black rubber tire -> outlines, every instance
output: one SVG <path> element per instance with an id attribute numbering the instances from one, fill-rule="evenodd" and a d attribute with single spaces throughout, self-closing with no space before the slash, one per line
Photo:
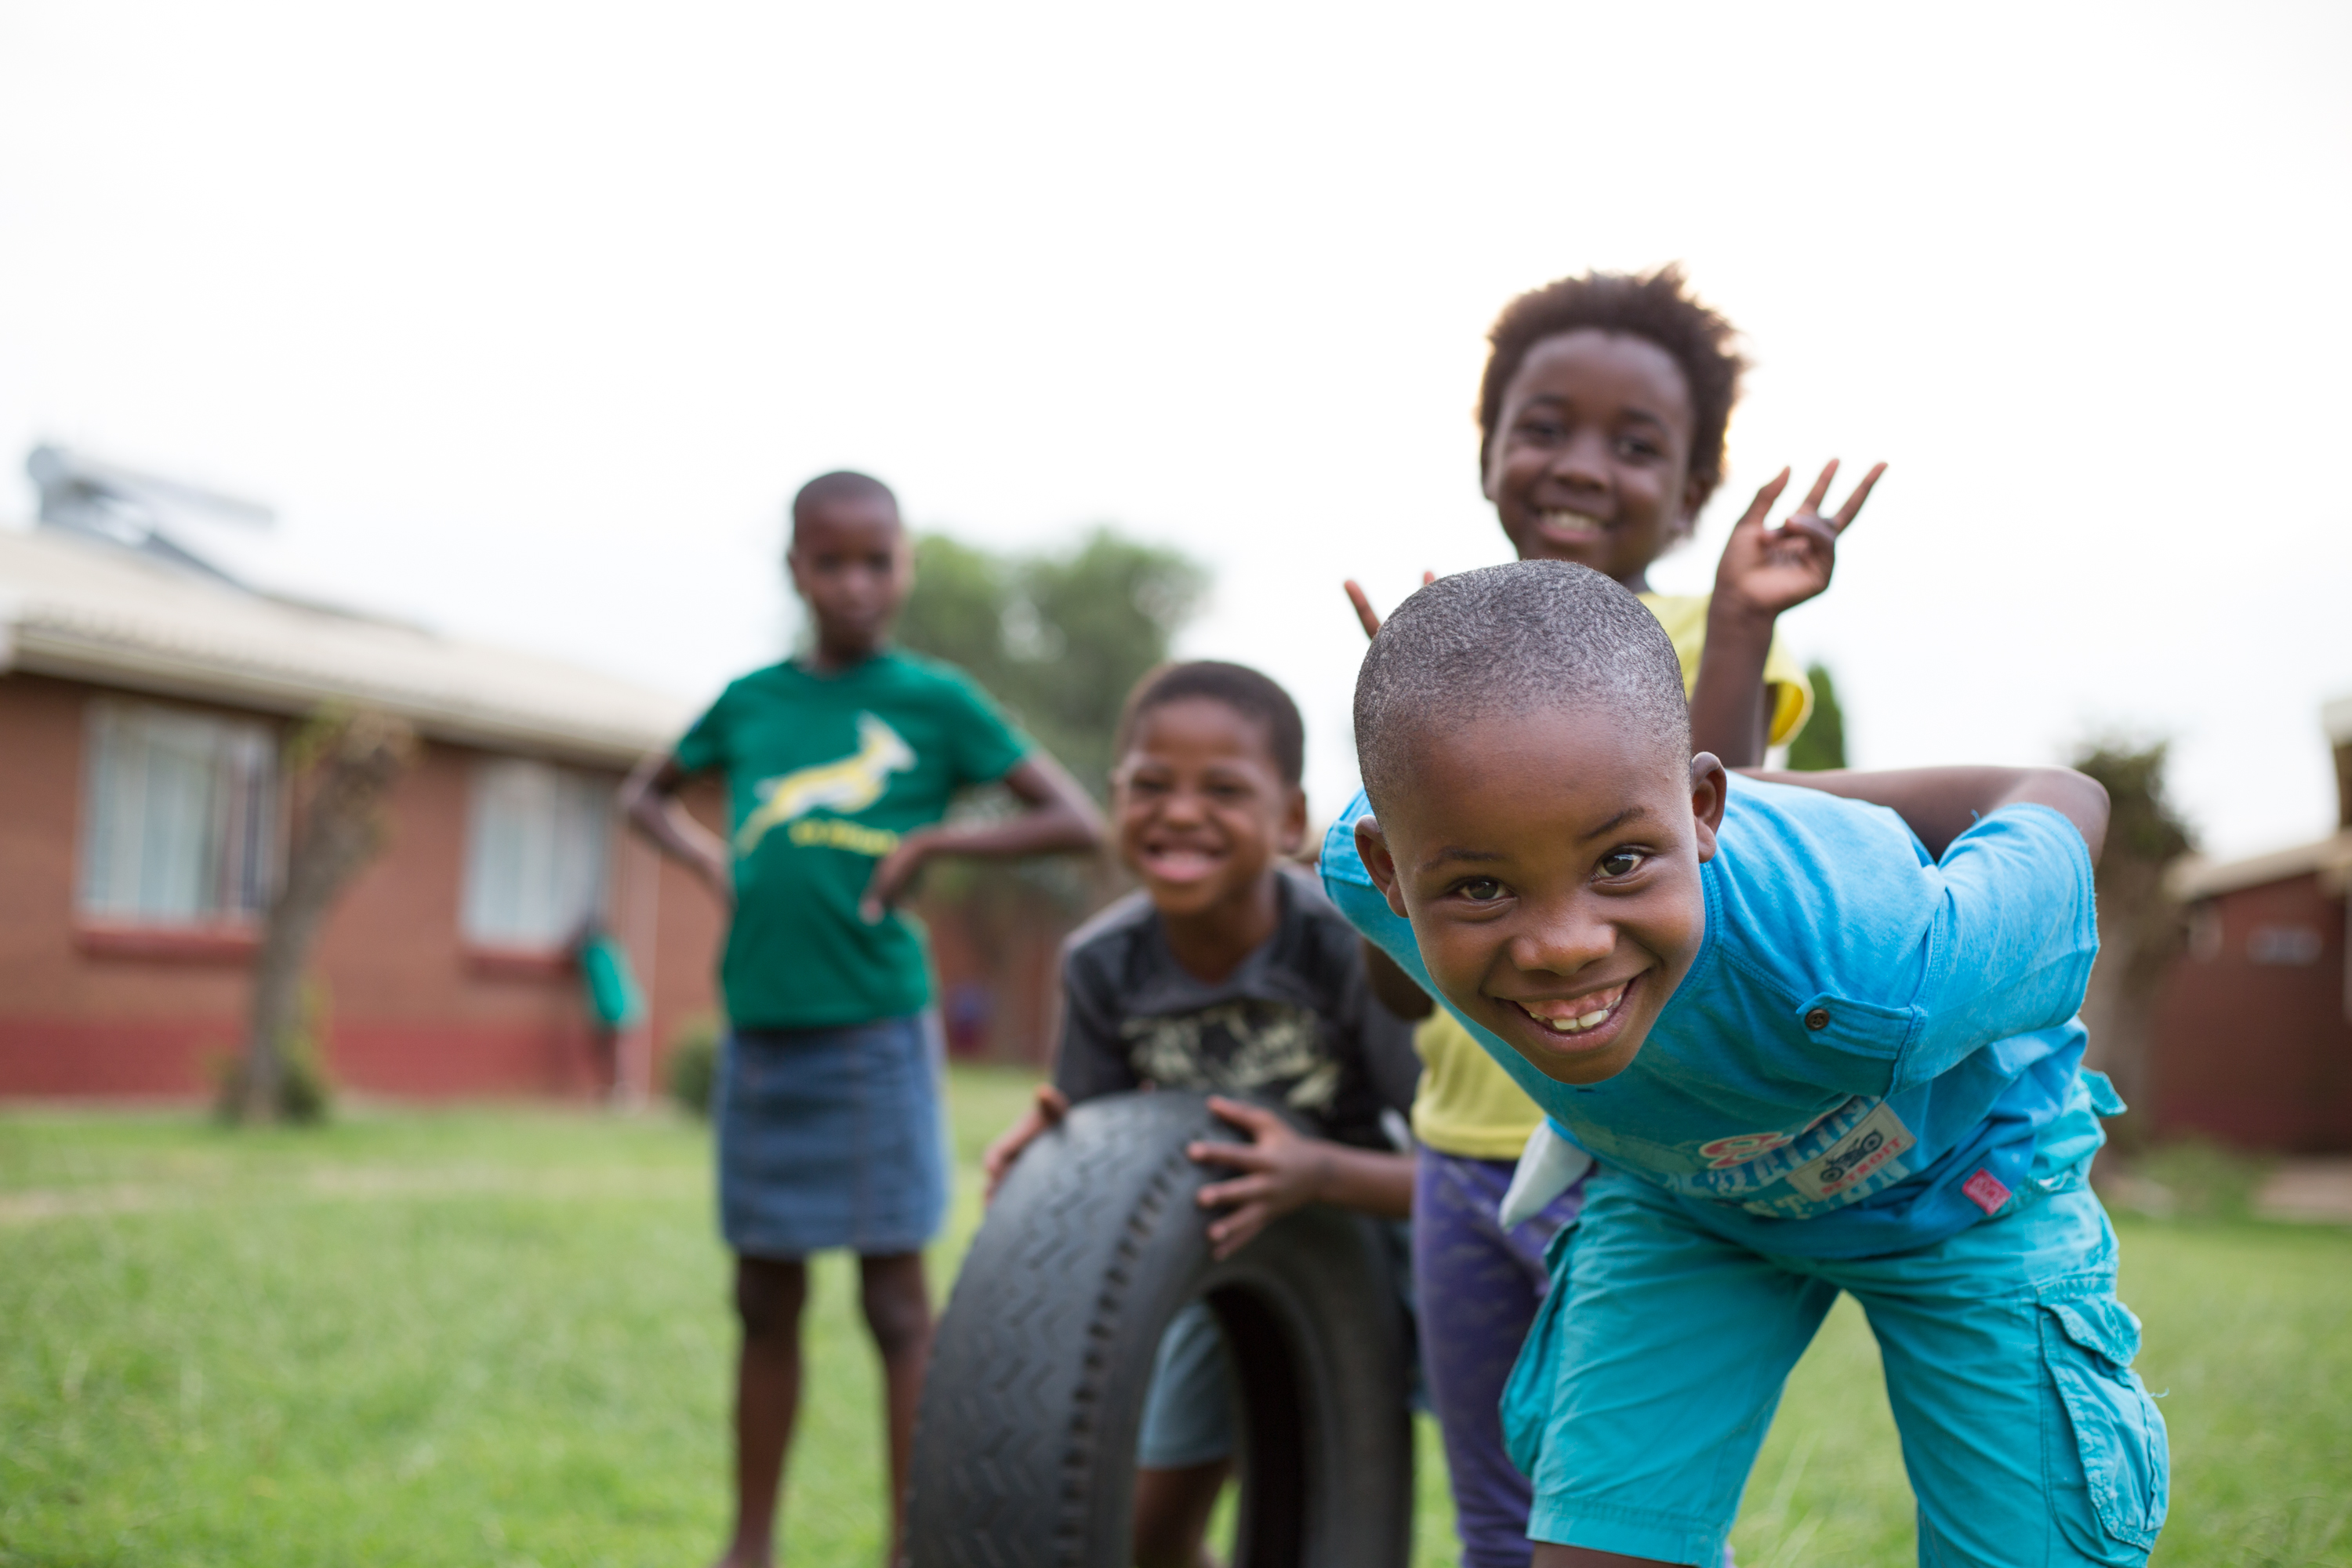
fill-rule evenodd
<path id="1" fill-rule="evenodd" d="M 1158 1343 L 1171 1317 L 1191 1300 L 1207 1299 L 1225 1332 L 1242 1396 L 1235 1568 L 1404 1568 L 1409 1557 L 1413 1489 L 1405 1321 L 1384 1234 L 1370 1219 L 1317 1206 L 1286 1215 L 1228 1261 L 1212 1261 L 1194 1194 L 1216 1174 L 1184 1154 L 1192 1140 L 1237 1138 L 1194 1093 L 1165 1091 L 1104 1098 L 1083 1105 L 1022 1155 L 967 1255 L 936 1338 L 914 1446 L 908 1546 L 913 1568 L 1129 1568 L 1136 1439 Z"/>

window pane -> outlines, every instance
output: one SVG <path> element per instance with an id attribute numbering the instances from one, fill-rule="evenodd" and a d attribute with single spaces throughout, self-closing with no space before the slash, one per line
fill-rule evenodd
<path id="1" fill-rule="evenodd" d="M 257 915 L 266 904 L 275 837 L 275 756 L 269 731 L 261 724 L 155 706 L 101 700 L 90 710 L 82 855 L 83 910 L 104 918 L 168 925 L 202 924 Z"/>
<path id="2" fill-rule="evenodd" d="M 604 778 L 535 762 L 504 759 L 482 763 L 477 770 L 469 826 L 464 920 L 466 936 L 488 945 L 551 948 L 568 942 L 602 903 L 612 785 Z"/>

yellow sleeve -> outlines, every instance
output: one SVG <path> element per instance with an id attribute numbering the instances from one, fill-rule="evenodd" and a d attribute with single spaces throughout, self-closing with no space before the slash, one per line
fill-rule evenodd
<path id="1" fill-rule="evenodd" d="M 1787 743 L 1804 726 L 1815 701 L 1808 677 L 1777 634 L 1767 653 L 1763 678 L 1773 692 L 1768 742 L 1775 746 Z M 1640 597 L 1666 630 L 1678 656 L 1686 694 L 1695 688 L 1706 637 L 1706 618 L 1710 595 L 1672 595 L 1651 594 Z"/>
<path id="2" fill-rule="evenodd" d="M 1769 729 L 1769 744 L 1784 746 L 1803 728 L 1814 706 L 1814 696 L 1808 676 L 1776 634 L 1768 651 L 1763 676 L 1771 691 L 1772 708 Z"/>
<path id="3" fill-rule="evenodd" d="M 1416 1028 L 1414 1041 L 1425 1066 L 1411 1116 L 1416 1141 L 1442 1153 L 1481 1160 L 1516 1160 L 1543 1113 L 1477 1040 L 1442 1006 Z"/>

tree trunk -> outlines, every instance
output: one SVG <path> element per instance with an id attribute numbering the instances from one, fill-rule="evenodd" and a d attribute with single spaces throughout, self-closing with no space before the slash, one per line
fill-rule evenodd
<path id="1" fill-rule="evenodd" d="M 381 801 L 415 752 L 415 734 L 404 721 L 373 711 L 324 712 L 307 724 L 289 748 L 293 790 L 301 798 L 283 886 L 268 910 L 256 967 L 252 1015 L 236 1111 L 247 1122 L 277 1121 L 285 1106 L 286 1043 L 299 1027 L 301 981 L 320 926 L 344 886 L 382 846 Z"/>

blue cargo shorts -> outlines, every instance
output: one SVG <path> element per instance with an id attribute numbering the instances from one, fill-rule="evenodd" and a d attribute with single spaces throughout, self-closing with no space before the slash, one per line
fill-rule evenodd
<path id="1" fill-rule="evenodd" d="M 1916 1501 L 1919 1562 L 1945 1565 L 2144 1564 L 2166 1514 L 2169 1465 L 2163 1419 L 2131 1365 L 2140 1326 L 2116 1296 L 2116 1240 L 2104 1211 L 2078 1172 L 2047 1197 L 1913 1251 L 1861 1259 L 1817 1259 L 1760 1253 L 1709 1232 L 1664 1190 L 1605 1166 L 1589 1184 L 1580 1222 L 1556 1237 L 1549 1255 L 1553 1282 L 1503 1396 L 1503 1425 L 1511 1457 L 1533 1480 L 1530 1538 L 1680 1563 L 1717 1562 L 1786 1379 L 1841 1289 L 1856 1297 L 1880 1345 L 1889 1399 Z"/>

